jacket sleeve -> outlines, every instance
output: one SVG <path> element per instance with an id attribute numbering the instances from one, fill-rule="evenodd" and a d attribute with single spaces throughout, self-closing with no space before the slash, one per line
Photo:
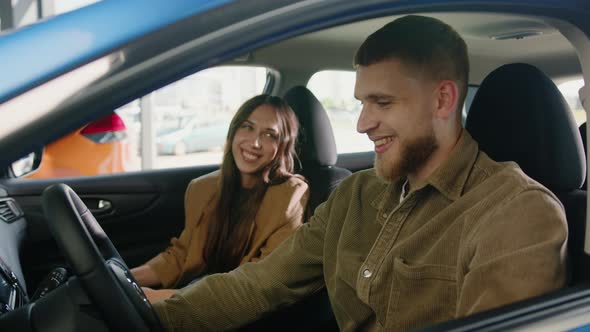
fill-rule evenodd
<path id="1" fill-rule="evenodd" d="M 194 232 L 198 231 L 195 223 L 197 222 L 195 212 L 191 213 L 191 205 L 198 197 L 198 184 L 197 180 L 193 180 L 189 185 L 185 193 L 185 199 L 184 203 L 185 209 L 185 226 L 179 237 L 171 239 L 171 245 L 163 252 L 151 259 L 145 264 L 152 268 L 161 282 L 163 288 L 169 288 L 174 286 L 182 274 L 186 260 L 189 245 L 194 236 Z"/>
<path id="2" fill-rule="evenodd" d="M 280 307 L 294 303 L 306 296 L 322 289 L 325 285 L 323 275 L 323 246 L 330 200 L 325 204 L 320 206 L 310 221 L 297 229 L 294 234 L 281 243 L 270 255 L 256 263 L 247 263 L 230 272 L 211 275 L 181 290 L 169 299 L 155 303 L 154 308 L 161 320 L 164 327 L 169 331 L 195 330 L 202 331 L 216 331 L 233 329 L 260 318 L 264 314 Z"/>
<path id="3" fill-rule="evenodd" d="M 565 245 L 567 237 L 567 227 L 565 214 L 561 205 L 554 196 L 544 189 L 525 190 L 503 206 L 496 207 L 473 233 L 462 255 L 460 266 L 465 272 L 463 281 L 460 285 L 457 309 L 457 316 L 461 317 L 539 295 L 563 287 L 565 280 Z"/>
<path id="4" fill-rule="evenodd" d="M 290 190 L 290 195 L 284 199 L 285 206 L 279 208 L 280 217 L 281 221 L 278 228 L 268 237 L 264 244 L 260 249 L 260 254 L 252 258 L 249 262 L 256 262 L 266 257 L 279 245 L 301 226 L 304 222 L 305 212 L 309 196 L 308 186 L 305 182 L 301 182 Z"/>

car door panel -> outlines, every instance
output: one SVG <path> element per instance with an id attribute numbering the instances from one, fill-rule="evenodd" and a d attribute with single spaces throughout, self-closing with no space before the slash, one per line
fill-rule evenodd
<path id="1" fill-rule="evenodd" d="M 98 208 L 98 202 L 103 201 L 102 206 L 107 202 L 111 206 L 94 215 L 128 265 L 132 267 L 143 263 L 164 249 L 171 238 L 179 235 L 184 225 L 184 193 L 190 180 L 215 170 L 219 166 L 201 166 L 186 168 L 147 171 L 94 177 L 33 180 L 18 179 L 2 180 L 0 184 L 17 202 L 23 211 L 27 222 L 27 234 L 21 253 L 21 259 L 25 268 L 26 281 L 30 293 L 52 267 L 64 266 L 65 262 L 46 225 L 41 202 L 42 191 L 48 186 L 55 183 L 66 183 L 92 208 Z"/>

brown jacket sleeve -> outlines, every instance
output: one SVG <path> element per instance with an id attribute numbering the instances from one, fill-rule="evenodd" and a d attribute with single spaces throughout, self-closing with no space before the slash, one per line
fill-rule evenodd
<path id="1" fill-rule="evenodd" d="M 332 199 L 317 208 L 313 217 L 277 247 L 270 255 L 256 263 L 245 264 L 230 272 L 211 275 L 194 284 L 179 290 L 172 298 L 152 304 L 167 331 L 181 331 L 185 330 L 204 331 L 218 331 L 234 329 L 248 322 L 256 320 L 266 313 L 284 305 L 292 304 L 325 286 L 323 275 L 323 249 L 326 226 Z"/>
<path id="2" fill-rule="evenodd" d="M 543 188 L 523 191 L 506 204 L 495 208 L 485 220 L 474 231 L 461 255 L 461 267 L 465 270 L 464 280 L 460 284 L 457 311 L 457 317 L 461 317 L 539 295 L 563 287 L 565 280 L 565 247 L 567 236 L 566 218 L 563 209 L 555 196 Z"/>
<path id="3" fill-rule="evenodd" d="M 309 196 L 309 191 L 307 183 L 296 177 L 292 178 L 280 185 L 269 188 L 262 203 L 259 211 L 256 226 L 257 230 L 253 244 L 252 254 L 243 258 L 242 263 L 259 261 L 269 254 L 298 228 L 303 224 L 305 212 Z M 262 223 L 266 225 L 259 225 Z"/>
<path id="4" fill-rule="evenodd" d="M 199 224 L 202 214 L 207 206 L 213 198 L 216 191 L 219 172 L 214 172 L 193 180 L 189 184 L 185 193 L 185 199 L 184 203 L 185 211 L 185 226 L 182 232 L 178 238 L 173 238 L 170 245 L 166 250 L 150 260 L 146 264 L 152 268 L 161 282 L 163 288 L 169 288 L 174 286 L 185 271 L 190 250 L 194 250 L 195 242 L 204 237 L 204 225 Z M 191 262 L 192 270 L 204 268 L 199 262 Z"/>
<path id="5" fill-rule="evenodd" d="M 185 227 L 179 237 L 171 239 L 171 245 L 163 252 L 146 263 L 153 269 L 161 282 L 163 288 L 174 287 L 181 280 L 193 278 L 203 272 L 206 268 L 203 258 L 202 252 L 207 239 L 207 224 L 202 217 L 208 205 L 212 204 L 218 186 L 219 172 L 215 172 L 194 180 L 189 184 L 185 196 Z M 260 260 L 271 252 L 303 223 L 303 218 L 309 194 L 307 183 L 298 177 L 293 177 L 279 185 L 271 186 L 267 191 L 256 216 L 256 221 L 251 248 L 241 261 L 241 264 Z"/>

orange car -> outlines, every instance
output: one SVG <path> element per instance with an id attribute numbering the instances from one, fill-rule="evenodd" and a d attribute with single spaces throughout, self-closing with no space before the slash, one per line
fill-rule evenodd
<path id="1" fill-rule="evenodd" d="M 49 144 L 45 147 L 39 168 L 26 176 L 26 178 L 49 178 L 106 174 L 129 171 L 131 161 L 131 150 L 127 139 L 126 126 L 119 115 L 114 113 L 106 117 L 91 123 Z"/>

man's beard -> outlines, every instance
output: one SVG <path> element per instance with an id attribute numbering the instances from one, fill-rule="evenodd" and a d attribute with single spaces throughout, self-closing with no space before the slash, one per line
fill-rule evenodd
<path id="1" fill-rule="evenodd" d="M 438 148 L 438 143 L 432 132 L 431 134 L 416 138 L 411 141 L 402 143 L 401 150 L 401 156 L 394 161 L 388 160 L 384 160 L 387 156 L 380 157 L 375 156 L 375 167 L 377 176 L 388 182 L 392 182 L 400 178 L 416 171 L 426 163 L 431 156 Z"/>

